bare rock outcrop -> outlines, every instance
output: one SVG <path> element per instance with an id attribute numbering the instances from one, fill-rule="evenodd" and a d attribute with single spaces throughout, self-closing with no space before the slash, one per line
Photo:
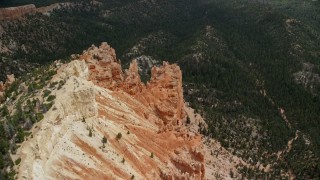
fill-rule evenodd
<path id="1" fill-rule="evenodd" d="M 122 90 L 132 95 L 142 103 L 150 108 L 163 120 L 163 124 L 166 128 L 175 126 L 181 124 L 181 120 L 185 117 L 185 113 L 183 109 L 184 105 L 182 85 L 182 74 L 180 68 L 175 64 L 171 65 L 165 61 L 161 67 L 153 67 L 151 71 L 151 78 L 147 85 L 141 82 L 140 76 L 138 72 L 138 67 L 136 59 L 131 63 L 129 69 L 123 73 L 119 60 L 116 59 L 115 51 L 106 43 L 102 43 L 100 48 L 93 46 L 83 53 L 85 54 L 79 57 L 88 63 L 90 73 L 89 80 L 99 86 L 113 90 Z"/>
<path id="2" fill-rule="evenodd" d="M 18 179 L 124 179 L 205 179 L 206 172 L 204 146 L 201 135 L 196 132 L 191 132 L 182 123 L 185 114 L 182 87 L 182 77 L 180 67 L 164 62 L 162 66 L 153 68 L 151 78 L 147 85 L 141 82 L 136 61 L 132 62 L 129 69 L 123 72 L 120 63 L 116 58 L 114 50 L 104 42 L 99 48 L 93 46 L 86 51 L 76 60 L 61 66 L 57 73 L 51 81 L 56 82 L 65 81 L 64 86 L 51 92 L 57 96 L 53 107 L 44 115 L 44 119 L 38 123 L 32 130 L 33 137 L 23 143 L 17 153 L 21 158 L 21 162 L 18 168 Z M 103 142 L 103 138 L 108 140 Z"/>

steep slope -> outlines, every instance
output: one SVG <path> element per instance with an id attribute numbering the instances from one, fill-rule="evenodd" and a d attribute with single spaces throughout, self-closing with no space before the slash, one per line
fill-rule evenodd
<path id="1" fill-rule="evenodd" d="M 82 179 L 86 178 L 93 179 L 113 179 L 137 177 L 138 179 L 171 178 L 203 179 L 205 174 L 203 146 L 201 140 L 201 136 L 197 133 L 189 132 L 182 124 L 185 119 L 181 72 L 178 66 L 165 63 L 162 67 L 154 68 L 151 81 L 145 86 L 139 79 L 137 72 L 136 62 L 134 62 L 126 73 L 122 73 L 121 66 L 115 58 L 114 51 L 106 44 L 102 44 L 100 48 L 93 47 L 86 52 L 80 58 L 62 66 L 50 82 L 66 81 L 64 85 L 58 90 L 52 89 L 51 93 L 56 96 L 55 102 L 50 110 L 44 114 L 44 119 L 32 129 L 32 138 L 23 143 L 18 153 L 22 160 L 18 169 L 18 179 L 57 179 Z M 95 69 L 91 68 L 93 63 L 96 63 Z M 99 73 L 106 73 L 102 76 L 98 76 Z M 97 68 L 103 68 L 97 73 Z"/>
<path id="2" fill-rule="evenodd" d="M 122 63 L 126 68 L 134 57 L 142 73 L 150 72 L 152 64 L 161 64 L 162 59 L 168 59 L 172 63 L 178 63 L 183 73 L 184 97 L 196 111 L 200 113 L 208 125 L 208 129 L 200 131 L 207 136 L 216 138 L 227 151 L 240 157 L 251 164 L 252 170 L 246 166 L 238 168 L 243 176 L 249 179 L 280 179 L 284 178 L 311 179 L 319 177 L 320 159 L 319 119 L 320 115 L 319 46 L 319 1 L 283 1 L 273 0 L 267 2 L 242 0 L 234 1 L 212 0 L 191 1 L 187 0 L 123 1 L 103 0 L 101 6 L 86 4 L 77 4 L 76 8 L 58 10 L 47 17 L 39 14 L 11 22 L 1 22 L 0 32 L 2 41 L 0 51 L 14 59 L 24 59 L 35 62 L 45 62 L 64 57 L 72 53 L 80 52 L 91 44 L 106 40 L 116 48 Z M 6 116 L 7 123 L 3 124 L 4 129 L 1 138 L 21 141 L 21 135 L 12 137 L 12 132 L 22 132 L 14 128 L 18 118 L 20 123 L 29 124 L 30 120 L 39 119 L 25 109 L 26 118 L 19 118 L 11 111 L 11 117 Z M 14 83 L 8 92 L 9 104 L 14 101 L 22 87 Z M 97 72 L 98 77 L 92 75 L 91 80 L 103 87 L 109 80 L 100 79 L 104 75 L 115 78 L 108 73 Z M 15 74 L 18 78 L 20 67 L 13 70 L 0 71 L 0 79 L 6 81 L 6 74 Z M 134 91 L 128 93 L 134 95 L 146 88 L 138 82 L 129 85 Z M 87 63 L 93 68 L 103 71 L 109 66 L 102 68 L 98 63 Z M 38 89 L 38 82 L 43 85 L 47 78 L 39 78 L 31 89 Z M 121 80 L 112 80 L 115 84 L 112 90 L 121 89 Z M 50 103 L 44 102 L 39 109 L 45 112 Z M 1 142 L 3 149 L 16 149 Z M 121 74 L 123 80 L 126 76 L 125 72 L 113 72 Z M 7 108 L 0 109 L 2 114 L 7 114 Z M 267 172 L 261 167 L 269 167 Z M 147 74 L 142 80 L 149 79 Z M 17 103 L 11 106 L 15 110 Z M 152 103 L 152 109 L 157 108 Z M 6 154 L 3 159 L 7 160 Z"/>

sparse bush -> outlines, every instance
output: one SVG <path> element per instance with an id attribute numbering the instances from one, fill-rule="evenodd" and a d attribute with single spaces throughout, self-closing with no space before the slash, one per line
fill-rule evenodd
<path id="1" fill-rule="evenodd" d="M 5 116 L 9 114 L 9 111 L 7 106 L 5 104 L 4 106 L 1 110 L 2 114 L 2 116 Z"/>
<path id="2" fill-rule="evenodd" d="M 189 124 L 191 123 L 189 116 L 187 116 L 187 118 L 186 123 Z"/>
<path id="3" fill-rule="evenodd" d="M 62 87 L 65 83 L 65 81 L 61 80 L 59 82 L 58 90 L 62 88 Z"/>
<path id="4" fill-rule="evenodd" d="M 122 134 L 119 132 L 116 137 L 117 141 L 118 140 L 122 138 Z"/>
<path id="5" fill-rule="evenodd" d="M 102 142 L 103 144 L 107 143 L 107 138 L 105 137 L 102 138 Z"/>
<path id="6" fill-rule="evenodd" d="M 50 96 L 51 91 L 49 90 L 44 90 L 43 92 L 43 96 L 44 98 L 48 96 L 49 94 Z"/>
<path id="7" fill-rule="evenodd" d="M 15 165 L 19 165 L 21 161 L 21 158 L 17 158 L 19 159 L 15 160 Z"/>
<path id="8" fill-rule="evenodd" d="M 47 102 L 48 100 L 49 102 L 54 100 L 56 97 L 55 95 L 51 95 L 47 98 Z"/>
<path id="9" fill-rule="evenodd" d="M 49 87 L 51 88 L 55 87 L 58 83 L 59 82 L 54 82 L 50 84 Z"/>
<path id="10" fill-rule="evenodd" d="M 44 117 L 45 116 L 41 113 L 37 113 L 36 116 L 37 121 L 39 121 L 43 119 Z"/>
<path id="11" fill-rule="evenodd" d="M 89 137 L 92 137 L 92 131 L 93 130 L 89 129 Z"/>

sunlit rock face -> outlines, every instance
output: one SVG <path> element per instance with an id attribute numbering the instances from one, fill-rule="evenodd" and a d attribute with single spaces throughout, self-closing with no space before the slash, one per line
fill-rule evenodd
<path id="1" fill-rule="evenodd" d="M 128 179 L 132 178 L 139 179 L 205 179 L 205 156 L 202 139 L 198 133 L 189 131 L 183 123 L 185 116 L 182 83 L 182 74 L 179 66 L 165 62 L 159 67 L 153 67 L 150 81 L 146 84 L 142 83 L 138 71 L 137 61 L 133 61 L 128 70 L 122 70 L 120 61 L 116 59 L 116 53 L 106 42 L 99 47 L 92 46 L 75 60 L 61 66 L 50 82 L 65 82 L 62 87 L 51 93 L 57 95 L 53 106 L 45 115 L 44 119 L 33 128 L 33 137 L 23 143 L 19 152 L 22 160 L 18 170 L 18 179 Z"/>

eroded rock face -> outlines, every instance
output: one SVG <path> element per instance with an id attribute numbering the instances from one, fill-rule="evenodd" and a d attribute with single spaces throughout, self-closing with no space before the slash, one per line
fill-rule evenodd
<path id="1" fill-rule="evenodd" d="M 36 125 L 39 127 L 32 130 L 33 138 L 23 143 L 18 153 L 22 159 L 19 169 L 18 178 L 37 179 L 129 179 L 133 177 L 137 179 L 205 179 L 205 160 L 201 135 L 190 131 L 181 123 L 185 115 L 182 88 L 182 77 L 180 68 L 176 65 L 171 65 L 165 62 L 160 68 L 153 67 L 150 81 L 146 85 L 141 82 L 136 61 L 132 62 L 129 69 L 123 72 L 113 49 L 104 42 L 99 48 L 93 46 L 79 56 L 79 60 L 75 60 L 66 65 L 62 65 L 52 80 L 57 82 L 65 81 L 64 85 L 59 89 L 51 92 L 56 94 L 55 104 L 45 115 L 44 119 Z M 107 139 L 107 143 L 102 142 L 103 136 Z"/>
<path id="2" fill-rule="evenodd" d="M 102 43 L 100 48 L 93 46 L 86 51 L 84 53 L 80 58 L 85 60 L 88 64 L 90 73 L 89 80 L 99 86 L 113 90 L 122 90 L 132 95 L 142 103 L 147 106 L 153 109 L 154 113 L 161 117 L 166 128 L 181 124 L 181 119 L 185 118 L 185 113 L 183 109 L 184 105 L 182 83 L 182 74 L 180 68 L 175 64 L 171 65 L 166 62 L 165 61 L 161 67 L 153 67 L 151 71 L 151 78 L 147 85 L 142 83 L 138 72 L 139 68 L 136 59 L 131 63 L 129 69 L 123 73 L 119 60 L 116 59 L 115 51 L 106 43 Z"/>
<path id="3" fill-rule="evenodd" d="M 182 74 L 179 66 L 175 65 L 170 65 L 166 62 L 163 62 L 163 66 L 159 67 L 153 67 L 151 71 L 151 80 L 147 84 L 146 90 L 142 95 L 144 94 L 146 102 L 143 103 L 149 103 L 149 104 L 153 102 L 155 110 L 160 117 L 164 120 L 164 125 L 179 125 L 182 123 L 179 121 L 185 117 L 185 111 L 183 110 L 184 104 L 182 84 Z"/>
<path id="4" fill-rule="evenodd" d="M 106 43 L 102 43 L 100 47 L 99 48 L 94 46 L 93 46 L 86 51 L 81 55 L 79 59 L 84 60 L 88 65 L 90 73 L 88 81 L 89 80 L 93 82 L 93 83 L 97 85 L 105 88 L 112 89 L 112 90 L 119 86 L 123 81 L 123 74 L 121 66 L 119 62 L 120 61 L 116 59 L 116 55 L 114 49 L 113 49 Z"/>

